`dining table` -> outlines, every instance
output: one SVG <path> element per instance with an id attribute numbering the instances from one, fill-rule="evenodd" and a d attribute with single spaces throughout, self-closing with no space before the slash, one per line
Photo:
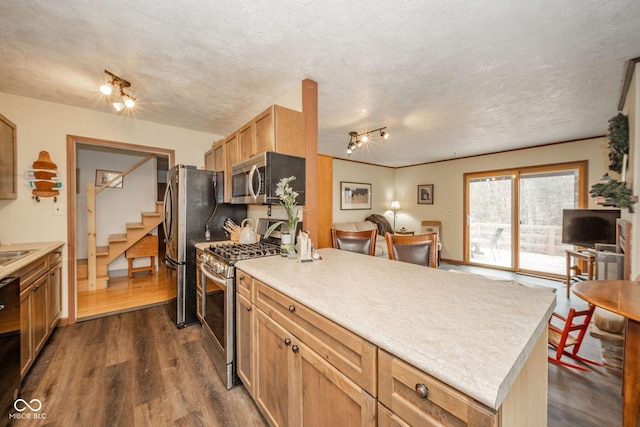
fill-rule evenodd
<path id="1" fill-rule="evenodd" d="M 575 294 L 586 301 L 604 309 L 625 317 L 625 333 L 622 389 L 623 397 L 623 415 L 622 426 L 627 427 L 638 427 L 638 413 L 640 406 L 640 281 L 620 280 L 594 280 L 577 283 L 572 287 Z"/>

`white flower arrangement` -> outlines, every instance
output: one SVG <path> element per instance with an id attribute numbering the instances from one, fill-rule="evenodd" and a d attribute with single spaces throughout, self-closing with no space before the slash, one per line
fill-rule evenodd
<path id="1" fill-rule="evenodd" d="M 287 223 L 290 233 L 295 239 L 295 232 L 297 227 L 298 217 L 298 209 L 296 209 L 296 200 L 299 194 L 299 193 L 293 190 L 289 184 L 297 178 L 294 176 L 281 178 L 276 187 L 276 194 L 280 200 L 280 203 L 284 206 L 287 216 Z M 266 238 L 279 226 L 285 222 L 283 221 L 278 221 L 270 226 L 266 231 L 264 237 Z"/>

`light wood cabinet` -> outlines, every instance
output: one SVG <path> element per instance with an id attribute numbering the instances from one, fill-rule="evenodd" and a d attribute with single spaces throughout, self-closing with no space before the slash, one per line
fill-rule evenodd
<path id="1" fill-rule="evenodd" d="M 237 374 L 250 395 L 254 396 L 254 386 L 255 356 L 253 351 L 255 335 L 255 324 L 253 299 L 252 295 L 254 279 L 242 271 L 237 269 L 236 282 L 236 348 Z"/>
<path id="2" fill-rule="evenodd" d="M 61 317 L 62 307 L 61 300 L 62 302 L 62 263 L 57 261 L 49 271 L 49 276 L 47 284 L 47 322 L 49 331 L 52 331 Z"/>
<path id="3" fill-rule="evenodd" d="M 327 360 L 331 360 L 335 367 L 373 396 L 377 396 L 376 346 L 348 330 L 336 324 L 262 282 L 257 281 L 254 285 L 256 306 L 263 311 L 268 313 L 280 324 L 301 340 L 314 351 Z"/>
<path id="4" fill-rule="evenodd" d="M 0 170 L 0 199 L 17 199 L 18 184 L 17 179 L 18 174 L 17 169 L 18 165 L 17 160 L 17 131 L 16 125 L 4 116 L 0 114 L 0 156 L 3 160 Z"/>
<path id="5" fill-rule="evenodd" d="M 236 281 L 238 376 L 242 379 L 264 416 L 272 426 L 320 426 L 344 424 L 344 420 L 350 420 L 350 425 L 376 426 L 376 399 L 358 383 L 363 383 L 375 391 L 376 358 L 375 347 L 336 324 L 301 305 L 238 269 Z"/>
<path id="6" fill-rule="evenodd" d="M 214 142 L 211 149 L 205 153 L 205 165 L 208 170 L 224 171 L 225 187 L 225 203 L 231 203 L 231 193 L 232 165 L 258 154 L 270 151 L 301 157 L 305 157 L 306 151 L 304 121 L 303 113 L 277 105 L 272 105 L 224 139 Z"/>
<path id="7" fill-rule="evenodd" d="M 21 282 L 20 304 L 21 314 L 21 376 L 24 377 L 59 321 L 61 314 L 62 271 L 61 250 L 57 249 L 18 271 Z"/>
<path id="8" fill-rule="evenodd" d="M 493 411 L 447 385 L 384 351 L 380 349 L 378 353 L 379 381 L 379 402 L 397 416 L 390 417 L 401 424 L 398 418 L 409 425 L 432 426 L 498 426 L 498 415 Z"/>
<path id="9" fill-rule="evenodd" d="M 269 151 L 301 157 L 305 157 L 306 151 L 304 136 L 304 114 L 278 105 L 272 105 L 255 117 L 238 131 L 240 151 L 240 160 L 244 160 L 254 155 Z"/>
<path id="10" fill-rule="evenodd" d="M 224 164 L 225 165 L 224 170 L 225 192 L 224 199 L 226 203 L 230 203 L 232 196 L 232 165 L 238 162 L 240 157 L 239 153 L 238 134 L 234 132 L 223 141 L 225 161 Z"/>

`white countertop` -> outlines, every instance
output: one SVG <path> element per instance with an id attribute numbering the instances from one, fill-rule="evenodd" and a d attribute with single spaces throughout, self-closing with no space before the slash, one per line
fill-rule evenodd
<path id="1" fill-rule="evenodd" d="M 236 266 L 294 299 L 420 369 L 493 409 L 498 409 L 541 335 L 547 327 L 547 322 L 555 306 L 555 295 L 552 289 L 525 286 L 512 281 L 492 280 L 483 276 L 439 270 L 416 265 L 332 249 L 320 249 L 322 260 L 305 263 L 276 256 L 239 261 Z"/>
<path id="2" fill-rule="evenodd" d="M 4 245 L 0 245 L 0 252 L 32 250 L 34 251 L 21 258 L 7 265 L 0 266 L 0 279 L 10 275 L 34 261 L 64 245 L 64 242 L 60 241 L 55 241 L 51 242 L 41 242 L 23 243 Z"/>

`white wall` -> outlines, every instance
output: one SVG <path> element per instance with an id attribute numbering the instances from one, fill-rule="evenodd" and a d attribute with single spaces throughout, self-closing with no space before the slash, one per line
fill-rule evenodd
<path id="1" fill-rule="evenodd" d="M 3 244 L 51 241 L 62 241 L 66 243 L 63 258 L 63 317 L 68 315 L 67 278 L 66 266 L 67 256 L 67 212 L 65 188 L 67 183 L 66 142 L 67 135 L 72 135 L 175 150 L 175 162 L 204 167 L 203 153 L 211 148 L 211 143 L 223 136 L 142 121 L 116 114 L 103 113 L 4 93 L 0 93 L 0 113 L 17 125 L 18 189 L 17 200 L 0 200 L 0 240 Z M 24 171 L 32 166 L 41 150 L 47 150 L 56 164 L 63 188 L 59 201 L 64 204 L 62 216 L 53 216 L 52 199 L 43 199 L 38 203 L 32 200 L 27 181 L 24 177 Z"/>
<path id="2" fill-rule="evenodd" d="M 361 221 L 371 213 L 385 214 L 393 225 L 393 216 L 389 209 L 390 201 L 399 200 L 402 209 L 397 213 L 396 228 L 405 227 L 410 230 L 419 231 L 421 220 L 439 220 L 443 222 L 441 239 L 443 244 L 442 258 L 458 261 L 463 261 L 463 231 L 464 227 L 463 210 L 464 173 L 585 160 L 589 160 L 588 177 L 588 187 L 597 182 L 608 169 L 608 154 L 606 137 L 585 140 L 502 153 L 394 169 L 336 159 L 333 163 L 333 222 Z M 340 181 L 372 183 L 373 199 L 371 210 L 340 211 Z M 434 205 L 417 205 L 417 185 L 434 184 Z M 596 208 L 593 199 L 589 198 L 589 207 Z M 603 126 L 603 133 L 606 133 L 606 122 Z"/>
<path id="3" fill-rule="evenodd" d="M 396 170 L 392 168 L 342 160 L 334 158 L 333 163 L 333 222 L 363 221 L 366 217 L 373 213 L 385 215 L 393 226 L 393 216 L 389 208 L 392 200 L 396 200 L 395 190 Z M 340 210 L 340 181 L 371 184 L 372 197 L 370 210 Z M 402 211 L 400 211 L 396 220 L 396 229 L 405 225 L 402 220 Z"/>

